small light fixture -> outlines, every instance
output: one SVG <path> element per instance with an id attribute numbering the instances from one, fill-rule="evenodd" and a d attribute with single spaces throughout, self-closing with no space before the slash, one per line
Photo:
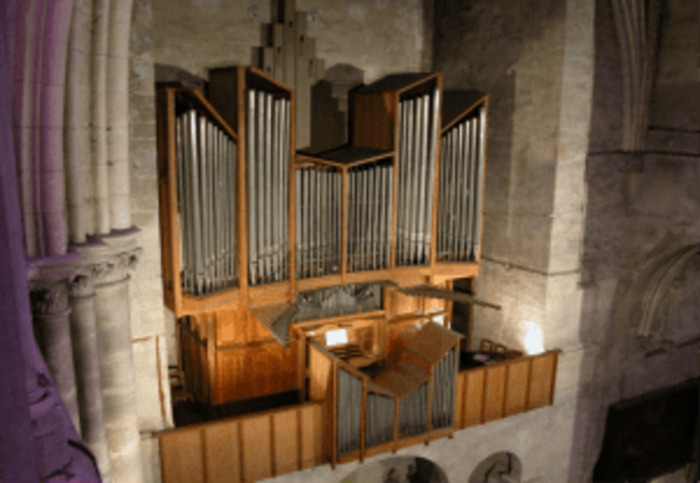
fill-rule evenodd
<path id="1" fill-rule="evenodd" d="M 439 314 L 434 315 L 431 317 L 431 321 L 440 325 L 444 327 L 445 325 L 445 316 L 444 312 Z"/>
<path id="2" fill-rule="evenodd" d="M 541 328 L 536 323 L 529 321 L 524 321 L 523 326 L 524 338 L 523 343 L 526 352 L 530 355 L 538 354 L 545 351 L 544 347 L 543 334 Z"/>

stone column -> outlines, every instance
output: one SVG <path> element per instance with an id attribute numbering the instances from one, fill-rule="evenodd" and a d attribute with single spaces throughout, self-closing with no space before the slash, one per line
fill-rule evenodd
<path id="1" fill-rule="evenodd" d="M 93 452 L 97 460 L 103 481 L 109 481 L 109 459 L 103 408 L 97 337 L 95 300 L 96 296 L 91 275 L 79 274 L 73 280 L 70 287 L 70 303 L 71 307 L 70 326 L 73 349 L 73 361 L 75 370 L 78 400 L 80 411 L 80 420 L 81 436 L 83 440 Z"/>
<path id="2" fill-rule="evenodd" d="M 113 482 L 137 483 L 142 481 L 142 470 L 134 369 L 132 350 L 130 308 L 128 285 L 130 274 L 137 262 L 140 249 L 137 245 L 137 230 L 129 230 L 101 238 L 97 243 L 77 248 L 91 272 L 94 280 L 97 342 L 105 424 L 109 456 L 110 475 Z"/>
<path id="3" fill-rule="evenodd" d="M 73 353 L 70 328 L 70 308 L 68 302 L 68 283 L 74 272 L 77 257 L 70 255 L 49 259 L 43 259 L 36 262 L 37 268 L 36 276 L 30 283 L 30 295 L 35 339 L 43 355 L 56 387 L 76 428 L 80 429 L 80 422 L 73 362 Z"/>

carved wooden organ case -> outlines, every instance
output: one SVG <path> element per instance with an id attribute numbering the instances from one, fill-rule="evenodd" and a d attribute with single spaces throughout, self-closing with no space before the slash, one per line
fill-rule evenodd
<path id="1" fill-rule="evenodd" d="M 234 67 L 211 70 L 208 97 L 195 90 L 163 85 L 158 92 L 158 127 L 162 254 L 165 303 L 178 319 L 179 361 L 195 399 L 210 405 L 297 390 L 303 401 L 307 396 L 308 344 L 320 345 L 358 367 L 389 363 L 425 320 L 442 320 L 449 324 L 451 305 L 449 294 L 454 278 L 475 278 L 479 270 L 488 96 L 477 92 L 444 92 L 441 74 L 394 74 L 357 90 L 352 103 L 351 144 L 324 153 L 297 153 L 295 145 L 295 92 L 254 67 Z"/>

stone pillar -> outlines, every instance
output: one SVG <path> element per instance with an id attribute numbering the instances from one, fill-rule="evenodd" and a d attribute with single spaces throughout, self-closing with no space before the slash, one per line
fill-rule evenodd
<path id="1" fill-rule="evenodd" d="M 74 272 L 77 257 L 70 255 L 51 259 L 44 259 L 36 262 L 37 268 L 36 276 L 30 283 L 30 294 L 35 338 L 59 393 L 74 425 L 79 430 L 80 422 L 73 362 L 73 353 L 70 328 L 70 308 L 68 302 L 68 283 Z"/>
<path id="2" fill-rule="evenodd" d="M 94 280 L 97 342 L 105 424 L 109 456 L 110 475 L 113 482 L 137 483 L 142 481 L 142 470 L 134 369 L 132 350 L 130 313 L 130 300 L 128 290 L 129 277 L 138 260 L 137 230 L 128 230 L 102 238 L 99 242 L 77 248 L 91 272 Z"/>
<path id="3" fill-rule="evenodd" d="M 96 296 L 91 275 L 79 274 L 73 280 L 70 287 L 70 303 L 71 307 L 70 326 L 73 349 L 73 361 L 75 370 L 78 400 L 80 411 L 80 420 L 81 436 L 83 440 L 93 452 L 97 460 L 103 481 L 109 481 L 109 459 L 104 418 L 97 338 L 95 301 Z"/>

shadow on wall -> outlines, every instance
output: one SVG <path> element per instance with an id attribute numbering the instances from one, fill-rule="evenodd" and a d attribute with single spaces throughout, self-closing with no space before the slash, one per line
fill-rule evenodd
<path id="1" fill-rule="evenodd" d="M 155 79 L 156 83 L 171 83 L 178 84 L 186 88 L 195 88 L 204 94 L 207 82 L 206 80 L 179 67 L 170 65 L 155 63 Z"/>
<path id="2" fill-rule="evenodd" d="M 392 457 L 362 465 L 349 475 L 342 479 L 340 483 L 448 483 L 447 477 L 441 468 L 431 461 L 420 457 L 402 456 L 400 457 Z"/>
<path id="3" fill-rule="evenodd" d="M 311 110 L 310 123 L 311 143 L 308 150 L 313 153 L 317 153 L 344 145 L 352 138 L 350 131 L 351 127 L 350 123 L 352 107 L 351 102 L 351 92 L 364 84 L 364 71 L 350 64 L 336 64 L 325 71 L 324 79 L 312 86 L 311 95 Z"/>

